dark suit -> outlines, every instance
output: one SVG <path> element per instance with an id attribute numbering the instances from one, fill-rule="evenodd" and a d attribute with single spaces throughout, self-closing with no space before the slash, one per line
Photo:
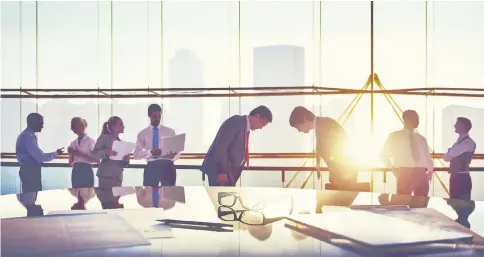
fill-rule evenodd
<path id="1" fill-rule="evenodd" d="M 217 177 L 220 174 L 227 174 L 229 179 L 228 186 L 234 186 L 239 178 L 243 169 L 243 165 L 245 160 L 245 154 L 247 131 L 248 126 L 247 116 L 235 115 L 226 120 L 221 126 L 215 138 L 206 155 L 201 167 L 201 170 L 208 178 L 210 186 L 218 186 Z"/>
<path id="2" fill-rule="evenodd" d="M 352 171 L 347 162 L 348 160 L 344 160 L 344 149 L 343 144 L 346 139 L 346 133 L 343 127 L 338 122 L 331 118 L 327 117 L 316 117 L 315 125 L 316 137 L 316 157 L 324 160 L 328 167 L 329 171 L 329 176 L 330 182 L 342 182 L 350 180 L 352 182 L 357 182 L 357 173 Z M 349 175 L 346 179 L 341 176 L 344 174 Z"/>

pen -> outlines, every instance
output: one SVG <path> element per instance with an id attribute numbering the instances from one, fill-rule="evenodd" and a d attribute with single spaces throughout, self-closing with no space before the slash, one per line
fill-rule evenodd
<path id="1" fill-rule="evenodd" d="M 220 223 L 205 222 L 191 221 L 179 220 L 167 219 L 162 219 L 157 221 L 163 222 L 167 224 L 180 224 L 193 225 L 204 226 L 223 227 L 232 227 L 234 226 L 230 224 Z"/>

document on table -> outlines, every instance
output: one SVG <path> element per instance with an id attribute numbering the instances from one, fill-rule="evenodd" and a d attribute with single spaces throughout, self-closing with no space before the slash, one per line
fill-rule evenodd
<path id="1" fill-rule="evenodd" d="M 122 160 L 124 156 L 125 156 L 132 153 L 136 146 L 136 144 L 135 143 L 120 141 L 114 141 L 112 146 L 112 150 L 116 152 L 118 154 L 109 158 L 112 160 Z"/>
<path id="2" fill-rule="evenodd" d="M 97 213 L 88 215 L 50 215 L 42 217 L 36 217 L 9 219 L 2 219 L 2 254 L 8 255 L 29 254 L 35 254 L 45 256 L 57 253 L 100 249 L 104 248 L 134 246 L 137 245 L 149 245 L 150 243 L 139 230 L 134 229 L 125 219 L 117 215 Z"/>
<path id="3" fill-rule="evenodd" d="M 170 137 L 166 137 L 162 138 L 162 144 L 161 142 L 162 150 L 162 155 L 165 155 L 170 153 L 176 153 L 180 152 L 184 150 L 185 142 L 185 133 L 177 135 Z"/>

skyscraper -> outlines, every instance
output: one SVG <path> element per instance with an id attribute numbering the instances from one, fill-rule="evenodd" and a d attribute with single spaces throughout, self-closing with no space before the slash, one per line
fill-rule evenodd
<path id="1" fill-rule="evenodd" d="M 252 106 L 245 105 L 244 109 L 248 111 L 257 106 L 262 104 L 270 108 L 273 114 L 273 123 L 268 125 L 260 135 L 261 139 L 251 140 L 251 149 L 255 152 L 310 152 L 310 137 L 302 135 L 289 126 L 289 117 L 292 109 L 296 106 L 305 104 L 305 96 L 273 96 L 271 97 L 254 97 L 252 101 L 247 101 L 248 103 L 253 102 Z M 253 53 L 253 81 L 254 87 L 273 87 L 304 86 L 305 82 L 305 53 L 303 47 L 287 45 L 274 45 L 254 48 Z"/>
<path id="2" fill-rule="evenodd" d="M 168 98 L 165 103 L 163 114 L 164 116 L 163 121 L 167 126 L 175 129 L 176 133 L 187 133 L 186 140 L 185 151 L 190 152 L 204 152 L 209 148 L 204 140 L 205 122 L 204 123 L 205 112 L 204 103 L 207 99 L 197 98 Z M 205 87 L 204 80 L 204 67 L 203 63 L 199 58 L 196 53 L 189 49 L 179 49 L 169 63 L 168 69 L 169 71 L 169 88 L 201 88 Z"/>
<path id="3" fill-rule="evenodd" d="M 465 117 L 471 120 L 473 126 L 470 132 L 471 136 L 477 144 L 476 153 L 480 153 L 484 152 L 484 134 L 481 132 L 484 131 L 484 108 L 479 108 L 464 106 L 450 105 L 442 109 L 442 152 L 447 152 L 447 149 L 455 143 L 457 136 L 454 129 L 454 125 L 457 117 Z"/>

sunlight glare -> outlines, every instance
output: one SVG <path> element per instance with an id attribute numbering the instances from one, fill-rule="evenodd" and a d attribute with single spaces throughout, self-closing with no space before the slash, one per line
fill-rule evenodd
<path id="1" fill-rule="evenodd" d="M 351 161 L 352 164 L 360 168 L 369 168 L 381 166 L 381 162 L 379 156 L 381 149 L 382 144 L 369 135 L 364 134 L 351 136 L 346 140 L 345 145 L 346 153 L 346 158 Z"/>

